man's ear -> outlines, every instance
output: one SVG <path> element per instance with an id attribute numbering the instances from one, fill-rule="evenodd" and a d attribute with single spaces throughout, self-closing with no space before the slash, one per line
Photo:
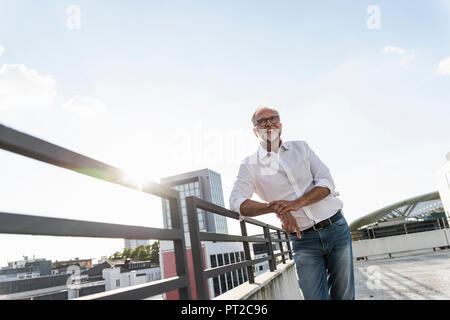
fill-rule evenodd
<path id="1" fill-rule="evenodd" d="M 257 138 L 258 136 L 258 134 L 256 128 L 253 128 L 253 133 L 254 133 Z"/>

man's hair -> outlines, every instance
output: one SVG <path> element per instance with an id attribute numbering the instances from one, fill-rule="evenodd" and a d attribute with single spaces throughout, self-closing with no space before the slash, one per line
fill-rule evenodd
<path id="1" fill-rule="evenodd" d="M 275 112 L 279 117 L 279 112 L 276 110 L 272 108 L 270 108 L 264 105 L 261 105 L 257 107 L 257 108 L 254 112 L 252 116 L 251 121 L 253 125 L 256 125 L 256 115 L 261 111 L 265 110 L 269 110 Z"/>

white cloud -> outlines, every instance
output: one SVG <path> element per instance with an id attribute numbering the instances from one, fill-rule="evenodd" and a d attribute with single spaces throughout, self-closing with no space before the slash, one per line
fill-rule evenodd
<path id="1" fill-rule="evenodd" d="M 415 57 L 415 53 L 414 50 L 407 50 L 399 47 L 393 46 L 387 46 L 381 50 L 381 53 L 386 54 L 395 54 L 403 56 L 400 62 L 402 66 L 405 66 L 409 64 L 413 61 Z"/>
<path id="2" fill-rule="evenodd" d="M 450 75 L 450 57 L 448 57 L 440 61 L 440 62 L 437 69 L 437 74 L 442 75 Z"/>
<path id="3" fill-rule="evenodd" d="M 0 57 L 5 51 L 4 47 L 0 46 Z"/>
<path id="4" fill-rule="evenodd" d="M 49 75 L 41 75 L 36 70 L 30 69 L 23 65 L 5 64 L 0 69 L 0 108 L 6 109 L 7 108 L 26 105 L 31 106 L 37 106 L 48 105 L 52 103 L 56 95 L 56 84 L 53 78 Z"/>
<path id="5" fill-rule="evenodd" d="M 412 49 L 411 51 L 409 51 L 407 55 L 403 56 L 403 58 L 401 60 L 401 65 L 405 66 L 411 63 L 412 61 L 415 57 L 415 53 Z"/>
<path id="6" fill-rule="evenodd" d="M 106 105 L 100 100 L 92 98 L 82 96 L 76 95 L 68 100 L 63 106 L 64 109 L 69 111 L 79 116 L 87 116 L 91 117 L 100 116 L 104 116 L 107 111 Z"/>
<path id="7" fill-rule="evenodd" d="M 389 53 L 400 54 L 400 55 L 406 52 L 405 51 L 405 50 L 401 48 L 393 46 L 386 46 L 385 48 L 380 51 L 385 54 Z"/>

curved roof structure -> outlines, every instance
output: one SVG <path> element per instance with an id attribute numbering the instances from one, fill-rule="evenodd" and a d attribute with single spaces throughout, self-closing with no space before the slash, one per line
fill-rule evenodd
<path id="1" fill-rule="evenodd" d="M 391 220 L 423 217 L 430 214 L 439 212 L 444 212 L 443 205 L 438 191 L 418 196 L 395 203 L 368 214 L 356 220 L 350 224 L 350 230 L 355 231 L 376 223 Z"/>

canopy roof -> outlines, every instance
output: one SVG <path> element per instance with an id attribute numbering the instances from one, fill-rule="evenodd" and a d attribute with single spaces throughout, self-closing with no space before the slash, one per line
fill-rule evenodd
<path id="1" fill-rule="evenodd" d="M 435 191 L 398 202 L 385 207 L 368 214 L 356 220 L 350 224 L 350 230 L 355 231 L 368 225 L 393 219 L 401 219 L 426 216 L 432 213 L 443 212 L 444 210 L 438 191 Z"/>

